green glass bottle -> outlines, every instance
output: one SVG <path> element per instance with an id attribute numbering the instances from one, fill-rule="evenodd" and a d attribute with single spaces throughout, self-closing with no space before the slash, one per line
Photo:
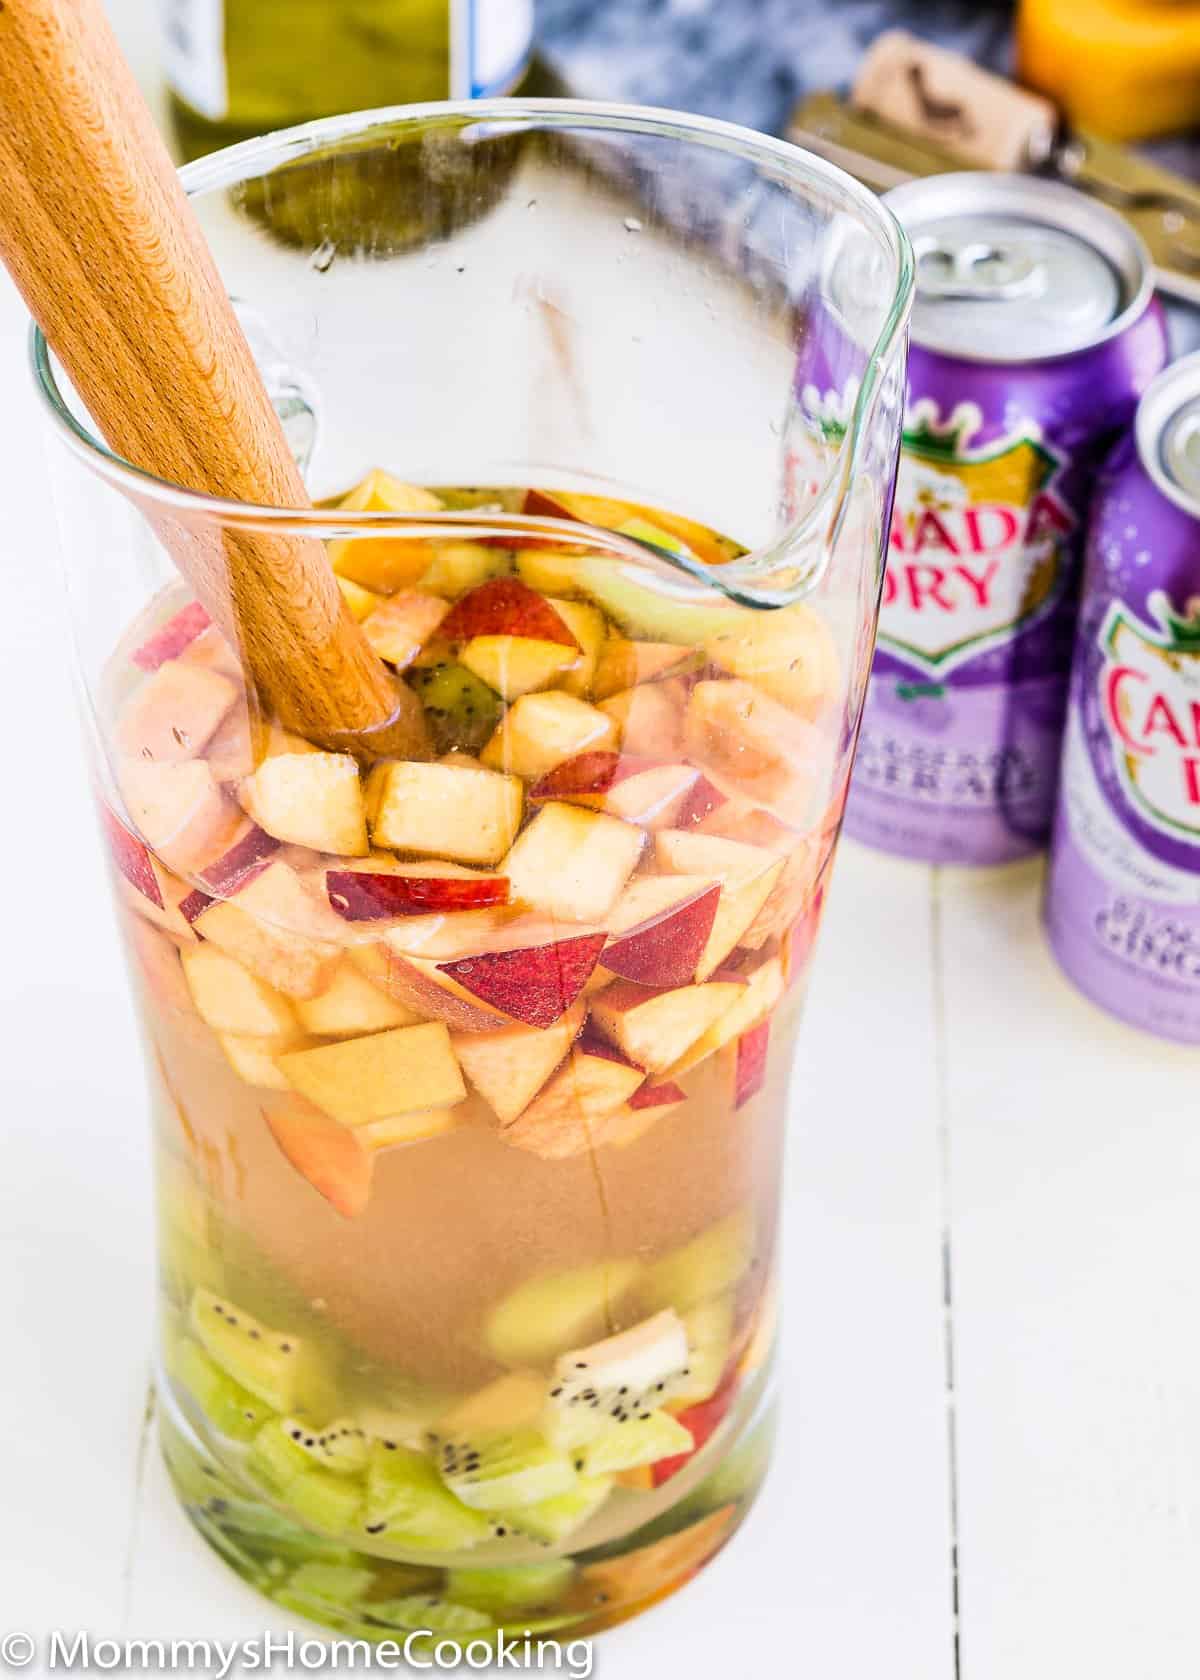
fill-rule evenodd
<path id="1" fill-rule="evenodd" d="M 160 0 L 164 13 L 165 69 L 173 121 L 181 151 L 187 159 L 249 137 L 323 116 L 367 108 L 448 98 L 471 98 L 532 91 L 530 71 L 534 0 Z"/>

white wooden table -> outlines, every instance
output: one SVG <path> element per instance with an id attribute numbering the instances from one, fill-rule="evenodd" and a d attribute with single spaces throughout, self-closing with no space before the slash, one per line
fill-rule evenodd
<path id="1" fill-rule="evenodd" d="M 827 917 L 797 1071 L 788 1173 L 784 1431 L 772 1478 L 752 1518 L 699 1584 L 599 1643 L 597 1671 L 627 1680 L 794 1672 L 832 1680 L 952 1680 L 1104 1680 L 1173 1680 L 1200 1673 L 1200 1633 L 1193 1611 L 1200 1572 L 1200 1057 L 1120 1028 L 1079 999 L 1056 973 L 1037 927 L 1038 867 L 974 874 L 900 864 L 845 844 Z M 174 1507 L 157 1454 L 147 1390 L 152 1282 L 147 1132 L 137 1049 L 78 744 L 42 450 L 26 376 L 23 316 L 10 289 L 0 281 L 0 483 L 5 610 L 0 615 L 0 714 L 9 719 L 0 848 L 5 933 L 0 971 L 0 1348 L 0 1631 L 89 1630 L 95 1637 L 247 1639 L 290 1625 L 212 1557 Z M 114 6 L 143 65 L 151 49 L 140 5 Z M 49 1672 L 44 1649 L 24 1673 Z"/>

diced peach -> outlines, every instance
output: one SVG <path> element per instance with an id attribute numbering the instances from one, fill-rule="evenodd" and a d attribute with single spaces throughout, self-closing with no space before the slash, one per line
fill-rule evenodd
<path id="1" fill-rule="evenodd" d="M 429 1022 L 281 1055 L 280 1065 L 295 1089 L 320 1109 L 350 1125 L 426 1109 L 453 1107 L 468 1094 L 444 1023 Z"/>
<path id="2" fill-rule="evenodd" d="M 644 985 L 662 987 L 689 985 L 694 979 L 713 927 L 722 891 L 720 882 L 701 876 L 642 876 L 627 887 L 608 918 L 610 940 L 600 959 L 607 971 Z"/>
<path id="3" fill-rule="evenodd" d="M 768 939 L 782 933 L 807 906 L 828 854 L 829 842 L 823 835 L 801 836 L 760 809 L 732 799 L 713 811 L 699 825 L 699 831 L 771 849 L 785 858 L 784 867 L 773 890 L 752 923 L 739 939 L 739 944 L 753 950 L 760 949 Z"/>
<path id="4" fill-rule="evenodd" d="M 571 491 L 533 489 L 526 492 L 523 511 L 565 517 L 620 531 L 631 524 L 637 526 L 648 525 L 658 535 L 665 534 L 674 537 L 698 557 L 713 564 L 720 564 L 729 559 L 734 551 L 726 540 L 718 537 L 707 527 L 685 517 L 666 510 L 616 499 Z"/>
<path id="5" fill-rule="evenodd" d="M 458 1109 L 450 1108 L 422 1110 L 366 1122 L 354 1128 L 354 1135 L 365 1147 L 373 1152 L 426 1141 L 455 1129 L 462 1123 Z"/>
<path id="6" fill-rule="evenodd" d="M 356 965 L 393 998 L 418 1017 L 444 1023 L 457 1032 L 488 1032 L 511 1024 L 509 1018 L 500 1011 L 473 997 L 453 976 L 443 972 L 435 962 L 391 950 L 385 945 L 360 948 L 351 953 Z M 379 956 L 367 956 L 370 951 L 382 952 L 382 968 Z"/>
<path id="7" fill-rule="evenodd" d="M 589 696 L 606 632 L 604 615 L 594 606 L 570 600 L 551 598 L 549 602 L 574 637 L 580 648 L 580 659 L 563 676 L 561 687 L 567 694 L 582 698 Z"/>
<path id="8" fill-rule="evenodd" d="M 601 702 L 600 708 L 616 722 L 621 732 L 621 747 L 624 752 L 665 760 L 677 759 L 683 754 L 683 724 L 687 693 L 685 685 L 677 678 L 669 678 L 662 681 L 643 684 L 620 692 Z"/>
<path id="9" fill-rule="evenodd" d="M 349 754 L 318 752 L 270 757 L 239 785 L 238 795 L 244 809 L 261 828 L 278 839 L 318 851 L 345 856 L 362 856 L 368 850 L 364 800 L 358 765 Z"/>
<path id="10" fill-rule="evenodd" d="M 375 768 L 367 791 L 373 842 L 383 847 L 462 862 L 490 865 L 499 862 L 513 842 L 520 825 L 524 796 L 520 779 L 486 770 L 474 770 L 427 763 L 391 762 Z"/>
<path id="11" fill-rule="evenodd" d="M 541 1029 L 515 1025 L 490 1032 L 454 1034 L 451 1042 L 468 1081 L 487 1102 L 503 1125 L 513 1121 L 529 1104 L 566 1055 L 582 1027 L 585 1013 L 583 1004 L 577 1004 L 552 1027 Z"/>
<path id="12" fill-rule="evenodd" d="M 127 759 L 120 762 L 117 772 L 119 785 L 132 821 L 153 851 L 172 869 L 184 873 L 203 866 L 233 839 L 241 814 L 222 794 L 207 763 L 199 759 L 180 763 L 156 763 Z"/>
<path id="13" fill-rule="evenodd" d="M 138 686 L 123 706 L 114 731 L 114 742 L 121 755 L 155 764 L 178 763 L 197 758 L 239 696 L 239 686 L 220 673 L 178 660 L 170 660 L 161 665 Z"/>
<path id="14" fill-rule="evenodd" d="M 666 1072 L 666 1079 L 675 1080 L 767 1017 L 783 995 L 785 985 L 782 961 L 779 957 L 773 957 L 748 974 L 745 985 L 731 1007 L 712 1024 Z"/>
<path id="15" fill-rule="evenodd" d="M 293 1094 L 287 1102 L 264 1110 L 264 1120 L 281 1152 L 293 1167 L 345 1218 L 358 1217 L 368 1205 L 374 1162 L 373 1154 L 353 1130 Z"/>
<path id="16" fill-rule="evenodd" d="M 645 840 L 641 830 L 606 815 L 558 802 L 545 804 L 515 843 L 504 865 L 513 895 L 547 915 L 567 921 L 602 923 L 637 863 Z"/>
<path id="17" fill-rule="evenodd" d="M 593 683 L 593 694 L 597 701 L 604 700 L 644 683 L 666 676 L 680 666 L 694 662 L 694 657 L 687 648 L 673 643 L 644 642 L 611 635 L 601 650 Z"/>
<path id="18" fill-rule="evenodd" d="M 515 563 L 518 575 L 529 587 L 554 597 L 560 597 L 577 589 L 580 558 L 578 553 L 548 545 L 522 548 L 515 551 Z"/>
<path id="19" fill-rule="evenodd" d="M 581 1040 L 572 1048 L 567 1059 L 515 1121 L 501 1128 L 502 1141 L 548 1159 L 562 1159 L 593 1150 L 606 1140 L 606 1122 L 621 1108 L 646 1077 L 643 1070 L 598 1041 Z"/>
<path id="20" fill-rule="evenodd" d="M 355 621 L 361 623 L 381 605 L 386 598 L 339 574 L 337 581 L 339 589 Z"/>
<path id="21" fill-rule="evenodd" d="M 732 782 L 735 789 L 797 827 L 808 827 L 818 772 L 829 748 L 813 725 L 745 680 L 730 679 L 698 682 L 691 691 L 684 728 L 687 756 L 717 776 Z"/>
<path id="22" fill-rule="evenodd" d="M 511 635 L 476 636 L 466 643 L 459 656 L 460 663 L 508 701 L 557 683 L 565 673 L 581 661 L 580 649 L 572 645 Z"/>
<path id="23" fill-rule="evenodd" d="M 783 874 L 785 860 L 770 850 L 693 831 L 663 830 L 655 836 L 656 858 L 659 868 L 666 872 L 715 877 L 722 881 L 722 893 L 713 927 L 697 972 L 698 979 L 706 979 L 723 962 L 753 923 Z"/>
<path id="24" fill-rule="evenodd" d="M 216 1031 L 258 1038 L 295 1040 L 302 1036 L 295 1014 L 284 996 L 222 951 L 206 942 L 197 944 L 183 953 L 184 971 L 196 1010 L 204 1021 Z"/>
<path id="25" fill-rule="evenodd" d="M 325 989 L 312 999 L 295 1001 L 295 1014 L 306 1031 L 316 1036 L 337 1037 L 356 1036 L 417 1023 L 419 1017 L 392 998 L 366 977 L 362 971 L 346 957 L 342 959 Z"/>
<path id="26" fill-rule="evenodd" d="M 651 988 L 620 980 L 594 1000 L 592 1018 L 600 1032 L 632 1060 L 656 1075 L 677 1063 L 687 1049 L 736 1001 L 743 988 L 740 983 L 714 982 L 672 988 Z"/>
<path id="27" fill-rule="evenodd" d="M 415 591 L 404 591 L 392 596 L 363 620 L 363 634 L 379 656 L 399 671 L 407 669 L 433 635 L 449 610 L 448 604 L 436 596 Z"/>
<path id="28" fill-rule="evenodd" d="M 329 558 L 335 572 L 373 591 L 388 594 L 416 583 L 428 568 L 434 555 L 430 543 L 397 536 L 338 538 L 329 543 Z M 429 490 L 403 483 L 375 469 L 339 503 L 344 510 L 359 512 L 432 513 L 442 510 L 443 502 Z"/>
<path id="29" fill-rule="evenodd" d="M 511 567 L 506 550 L 468 542 L 439 542 L 434 545 L 432 561 L 420 580 L 422 590 L 454 599 L 496 576 L 506 574 Z"/>
<path id="30" fill-rule="evenodd" d="M 809 719 L 815 718 L 835 701 L 840 687 L 839 661 L 833 637 L 824 620 L 810 607 L 803 603 L 777 611 L 746 613 L 743 622 L 710 638 L 704 646 L 708 659 L 736 677 L 748 679 L 781 704 Z"/>
<path id="31" fill-rule="evenodd" d="M 343 925 L 287 862 L 275 861 L 239 890 L 235 899 L 214 902 L 198 916 L 194 925 L 203 938 L 238 961 L 289 998 L 312 999 L 330 983 L 342 953 Z"/>
<path id="32" fill-rule="evenodd" d="M 569 694 L 557 691 L 549 693 L 524 695 L 511 706 L 480 756 L 484 765 L 532 780 L 544 775 L 561 762 L 587 750 L 602 750 L 615 744 L 618 726 L 600 710 Z"/>
<path id="33" fill-rule="evenodd" d="M 679 818 L 701 774 L 690 765 L 669 764 L 650 768 L 617 778 L 605 797 L 603 808 L 611 814 L 652 830 L 673 825 Z"/>

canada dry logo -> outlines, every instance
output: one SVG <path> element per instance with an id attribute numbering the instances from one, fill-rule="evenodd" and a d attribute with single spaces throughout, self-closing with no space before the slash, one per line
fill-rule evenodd
<path id="1" fill-rule="evenodd" d="M 1165 834 L 1200 840 L 1200 611 L 1180 617 L 1163 591 L 1154 591 L 1147 602 L 1155 624 L 1145 623 L 1118 601 L 1110 607 L 1098 636 L 1104 659 L 1099 674 L 1101 712 L 1108 730 L 1121 783 L 1132 804 L 1154 828 Z"/>
<path id="2" fill-rule="evenodd" d="M 943 424 L 935 402 L 922 398 L 907 414 L 890 540 L 879 636 L 882 645 L 939 678 L 985 649 L 1010 639 L 1016 630 L 1047 612 L 1060 598 L 1068 575 L 1063 543 L 1077 521 L 1053 484 L 1065 461 L 1045 446 L 1035 425 L 976 451 L 970 445 L 983 420 L 976 404 L 958 404 Z"/>

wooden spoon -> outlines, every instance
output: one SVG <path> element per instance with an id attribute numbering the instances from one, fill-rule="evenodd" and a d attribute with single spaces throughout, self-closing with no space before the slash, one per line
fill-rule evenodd
<path id="1" fill-rule="evenodd" d="M 258 506 L 304 508 L 312 505 L 203 237 L 157 128 L 107 23 L 100 0 L 0 0 L 0 256 L 111 449 L 125 460 L 175 485 Z M 322 546 L 314 538 L 224 524 L 144 495 L 137 500 L 198 595 L 240 654 L 263 708 L 287 727 L 325 744 L 363 753 L 427 757 L 430 749 L 419 700 L 378 662 L 346 608 Z"/>

